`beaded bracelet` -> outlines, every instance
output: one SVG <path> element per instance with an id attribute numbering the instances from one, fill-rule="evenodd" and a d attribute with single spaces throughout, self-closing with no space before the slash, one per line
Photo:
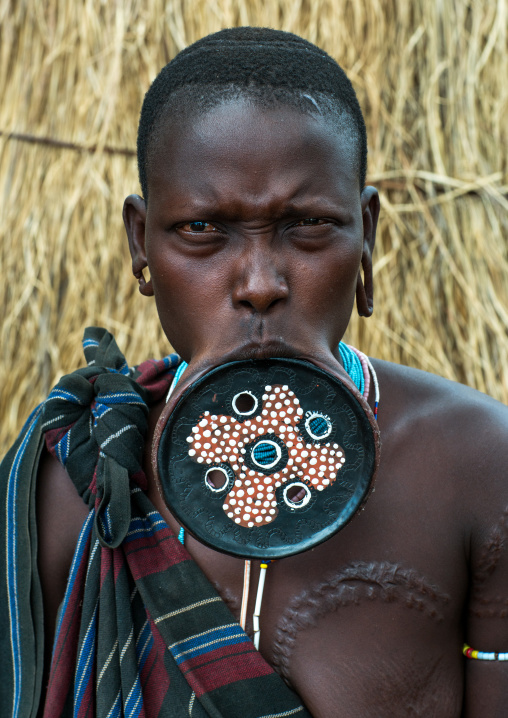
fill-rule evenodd
<path id="1" fill-rule="evenodd" d="M 463 653 L 467 658 L 480 660 L 493 661 L 508 661 L 508 653 L 487 652 L 483 652 L 476 650 L 472 649 L 468 644 L 464 644 L 463 649 Z"/>

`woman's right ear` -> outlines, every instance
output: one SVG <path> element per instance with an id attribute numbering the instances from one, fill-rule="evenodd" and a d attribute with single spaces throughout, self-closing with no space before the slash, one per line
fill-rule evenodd
<path id="1" fill-rule="evenodd" d="M 139 283 L 139 292 L 145 296 L 154 296 L 153 287 L 151 279 L 146 281 L 142 271 L 148 266 L 146 257 L 145 242 L 146 212 L 146 205 L 145 200 L 138 195 L 130 195 L 124 200 L 123 211 L 123 219 L 127 234 L 132 261 L 132 271 Z"/>

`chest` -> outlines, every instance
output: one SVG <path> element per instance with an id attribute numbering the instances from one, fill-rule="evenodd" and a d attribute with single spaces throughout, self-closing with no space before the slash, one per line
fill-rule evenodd
<path id="1" fill-rule="evenodd" d="M 467 589 L 467 577 L 454 482 L 447 482 L 436 460 L 424 446 L 420 453 L 385 442 L 375 488 L 363 511 L 342 531 L 313 550 L 272 563 L 268 568 L 261 610 L 261 653 L 301 696 L 315 716 L 335 716 L 339 701 L 345 716 L 459 715 L 462 690 L 461 617 Z M 259 561 L 252 561 L 250 580 L 245 582 L 245 562 L 211 550 L 186 533 L 185 546 L 238 620 L 244 591 L 248 596 L 246 631 L 252 636 L 252 623 L 259 576 Z M 158 492 L 148 465 L 149 497 L 176 533 L 180 528 Z"/>

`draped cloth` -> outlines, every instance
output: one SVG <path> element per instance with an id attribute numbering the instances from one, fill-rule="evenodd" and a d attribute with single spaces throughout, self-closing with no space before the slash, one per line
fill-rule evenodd
<path id="1" fill-rule="evenodd" d="M 267 718 L 310 716 L 294 693 L 262 658 L 225 604 L 145 494 L 146 480 L 142 467 L 149 406 L 165 396 L 179 362 L 176 354 L 129 369 L 112 336 L 101 328 L 86 329 L 83 345 L 88 366 L 64 377 L 28 419 L 18 439 L 0 467 L 0 569 L 6 579 L 0 583 L 0 634 L 3 644 L 1 653 L 0 712 L 2 716 L 37 716 L 42 681 L 44 633 L 41 590 L 37 571 L 37 541 L 35 495 L 38 462 L 43 445 L 62 463 L 90 510 L 80 534 L 58 620 L 44 718 L 184 717 Z"/>

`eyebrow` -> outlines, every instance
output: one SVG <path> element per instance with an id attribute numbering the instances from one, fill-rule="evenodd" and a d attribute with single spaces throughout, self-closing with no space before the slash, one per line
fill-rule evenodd
<path id="1" fill-rule="evenodd" d="M 240 220 L 246 211 L 250 214 L 258 211 L 262 215 L 265 211 L 272 213 L 279 219 L 291 216 L 304 217 L 335 215 L 340 214 L 344 219 L 351 214 L 347 202 L 333 202 L 320 196 L 298 200 L 294 198 L 284 203 L 276 198 L 266 206 L 262 200 L 251 204 L 248 200 L 242 200 L 241 203 L 236 202 L 227 211 L 219 205 L 218 201 L 211 198 L 207 201 L 196 198 L 192 198 L 179 206 L 174 204 L 168 212 L 172 214 L 181 215 L 182 219 L 214 219 L 222 217 L 228 217 L 234 221 Z"/>
<path id="2" fill-rule="evenodd" d="M 261 206 L 267 203 L 276 206 L 283 203 L 285 213 L 301 213 L 311 209 L 316 212 L 316 207 L 323 212 L 336 210 L 343 207 L 345 198 L 338 192 L 335 198 L 325 196 L 319 193 L 309 193 L 305 186 L 295 188 L 294 192 L 287 198 L 274 196 L 270 197 L 264 196 L 254 197 L 254 203 Z M 184 195 L 180 200 L 178 191 L 172 194 L 172 204 L 175 208 L 180 204 L 182 211 L 194 213 L 209 213 L 214 210 L 227 199 L 217 187 L 211 187 L 197 195 Z M 240 199 L 240 204 L 252 203 L 251 199 L 247 193 L 239 198 L 233 198 L 235 205 Z"/>

